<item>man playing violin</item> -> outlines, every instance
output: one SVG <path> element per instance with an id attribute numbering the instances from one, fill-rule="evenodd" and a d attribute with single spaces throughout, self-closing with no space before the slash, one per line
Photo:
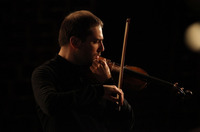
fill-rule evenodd
<path id="1" fill-rule="evenodd" d="M 34 95 L 36 102 L 38 115 L 44 132 L 63 132 L 67 131 L 90 132 L 98 132 L 121 131 L 125 132 L 132 131 L 134 120 L 134 116 L 132 107 L 124 97 L 123 91 L 116 86 L 112 78 L 112 75 L 109 67 L 105 59 L 101 59 L 100 55 L 104 50 L 103 39 L 104 39 L 102 31 L 103 23 L 99 18 L 89 11 L 83 10 L 73 12 L 66 16 L 61 25 L 59 33 L 59 41 L 60 49 L 58 54 L 53 58 L 35 69 L 32 75 L 32 86 Z"/>

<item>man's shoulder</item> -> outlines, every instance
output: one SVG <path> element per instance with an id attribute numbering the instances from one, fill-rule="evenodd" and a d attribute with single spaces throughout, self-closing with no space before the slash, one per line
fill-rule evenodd
<path id="1" fill-rule="evenodd" d="M 69 66 L 70 66 L 70 63 L 66 60 L 58 55 L 54 56 L 56 57 L 53 57 L 50 59 L 44 62 L 40 65 L 35 68 L 34 71 L 47 71 L 52 72 L 59 71 L 65 69 Z"/>
<path id="2" fill-rule="evenodd" d="M 39 71 L 43 70 L 41 71 L 46 70 L 54 69 L 54 66 L 55 68 L 57 64 L 56 57 L 55 57 L 53 58 L 52 58 L 48 60 L 47 60 L 41 64 L 36 67 L 35 68 L 33 71 L 34 72 Z"/>

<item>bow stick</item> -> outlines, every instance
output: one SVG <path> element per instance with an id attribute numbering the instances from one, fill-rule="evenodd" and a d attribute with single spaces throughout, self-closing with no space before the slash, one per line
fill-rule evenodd
<path id="1" fill-rule="evenodd" d="M 123 46 L 121 58 L 120 69 L 119 73 L 118 88 L 122 89 L 122 85 L 123 77 L 124 68 L 125 56 L 127 43 L 128 33 L 130 22 L 130 18 L 127 18 L 126 23 L 124 37 Z M 117 95 L 117 98 L 119 98 L 119 95 Z M 119 111 L 121 108 L 122 107 L 119 107 Z"/>

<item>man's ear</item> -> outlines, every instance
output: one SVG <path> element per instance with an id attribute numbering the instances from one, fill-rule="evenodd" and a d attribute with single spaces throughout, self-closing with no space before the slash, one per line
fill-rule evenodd
<path id="1" fill-rule="evenodd" d="M 74 36 L 70 37 L 70 44 L 71 44 L 73 48 L 80 48 L 81 44 L 81 40 L 78 38 Z"/>

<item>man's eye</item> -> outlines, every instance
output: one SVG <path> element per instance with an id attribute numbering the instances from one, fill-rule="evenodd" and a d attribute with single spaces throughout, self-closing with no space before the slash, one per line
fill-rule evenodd
<path id="1" fill-rule="evenodd" d="M 95 43 L 102 43 L 102 40 L 96 40 Z"/>
<path id="2" fill-rule="evenodd" d="M 97 44 L 103 43 L 103 40 L 95 40 L 91 42 L 95 43 L 99 43 Z"/>
<path id="3" fill-rule="evenodd" d="M 98 40 L 94 40 L 96 41 L 93 41 L 93 43 L 98 43 Z"/>

